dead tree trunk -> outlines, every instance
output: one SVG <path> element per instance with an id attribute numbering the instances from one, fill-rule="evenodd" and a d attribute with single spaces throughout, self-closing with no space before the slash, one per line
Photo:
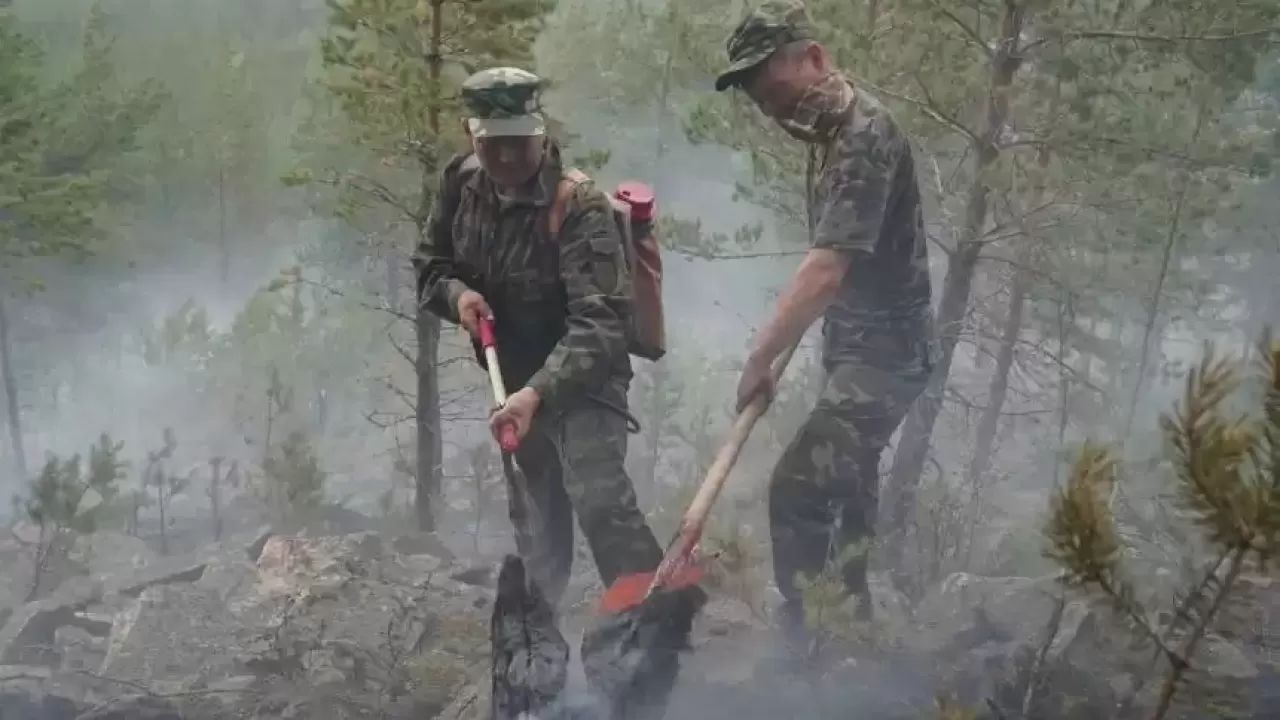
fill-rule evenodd
<path id="1" fill-rule="evenodd" d="M 971 488 L 978 488 L 983 481 L 990 464 L 1003 406 L 1007 395 L 1010 371 L 1013 364 L 1024 316 L 1025 305 L 1031 282 L 1030 270 L 1021 264 L 1014 272 L 1010 287 L 1010 300 L 1007 314 L 1001 330 L 1001 339 L 991 378 L 985 407 L 982 412 L 975 438 L 974 454 L 967 473 L 967 480 Z"/>
<path id="2" fill-rule="evenodd" d="M 221 509 L 221 489 L 222 481 L 221 468 L 222 458 L 215 457 L 210 460 L 210 477 L 209 494 L 210 502 L 213 540 L 217 542 L 221 539 L 223 528 Z"/>
<path id="3" fill-rule="evenodd" d="M 230 273 L 230 241 L 227 229 L 227 210 L 225 194 L 226 175 L 224 159 L 220 158 L 218 170 L 217 189 L 218 202 L 219 264 L 219 281 L 223 289 L 228 284 Z"/>
<path id="4" fill-rule="evenodd" d="M 943 286 L 937 321 L 941 353 L 929 385 L 906 419 L 895 455 L 891 475 L 891 487 L 895 494 L 890 517 L 890 532 L 902 536 L 909 529 L 919 483 L 928 455 L 932 430 L 942 407 L 942 401 L 961 328 L 966 316 L 974 274 L 984 242 L 984 231 L 988 220 L 991 189 L 986 172 L 1001 155 L 999 140 L 1008 120 L 1010 93 L 1014 77 L 1023 62 L 1018 44 L 1029 10 L 1024 4 L 1006 2 L 997 49 L 991 59 L 984 128 L 973 138 L 974 152 L 973 181 L 968 193 L 962 237 L 950 259 Z M 889 562 L 899 570 L 906 542 L 891 542 Z"/>
<path id="5" fill-rule="evenodd" d="M 1031 170 L 1031 188 L 1017 219 L 1021 232 L 1015 242 L 1020 243 L 1014 254 L 1014 269 L 1009 288 L 1009 303 L 1005 320 L 1001 327 L 1000 339 L 987 395 L 986 406 L 982 412 L 975 438 L 974 454 L 967 475 L 968 483 L 977 497 L 992 462 L 994 446 L 1009 385 L 1009 374 L 1016 358 L 1027 301 L 1034 278 L 1034 266 L 1039 256 L 1038 248 L 1043 239 L 1032 218 L 1043 210 L 1042 205 L 1047 194 L 1046 176 L 1052 156 L 1051 146 L 1045 142 L 1036 152 L 1034 166 Z M 1055 117 L 1061 102 L 1062 87 L 1059 82 L 1050 105 L 1049 117 Z M 1062 362 L 1066 360 L 1065 335 L 1060 335 L 1059 355 Z"/>
<path id="6" fill-rule="evenodd" d="M 13 357 L 11 345 L 11 331 L 8 321 L 3 298 L 0 296 L 0 368 L 6 399 L 7 417 L 15 471 L 19 480 L 25 482 L 28 478 L 25 451 L 23 445 L 23 432 L 17 379 L 13 363 Z"/>
<path id="7" fill-rule="evenodd" d="M 1169 222 L 1162 251 L 1161 262 L 1144 321 L 1140 353 L 1125 418 L 1122 438 L 1127 438 L 1131 431 L 1141 397 L 1150 357 L 1153 352 L 1153 343 L 1158 349 L 1160 333 L 1155 332 L 1158 323 L 1162 296 L 1184 221 L 1185 209 L 1192 181 L 1189 170 L 1184 170 L 1178 190 L 1169 209 Z M 1206 108 L 1203 103 L 1197 109 L 1195 125 L 1187 146 L 1188 152 L 1197 140 L 1203 127 Z"/>
<path id="8" fill-rule="evenodd" d="M 415 315 L 417 350 L 415 361 L 417 388 L 415 414 L 416 427 L 415 512 L 418 530 L 433 533 L 436 529 L 433 507 L 440 492 L 443 454 L 438 365 L 440 321 L 419 303 Z M 419 235 L 425 231 L 426 222 L 436 199 L 435 176 L 437 172 L 436 160 L 440 155 L 440 92 L 443 9 L 444 0 L 432 0 L 430 36 L 427 58 L 432 97 L 428 112 L 428 126 L 437 145 L 434 152 L 422 157 L 422 188 L 416 221 Z"/>
<path id="9" fill-rule="evenodd" d="M 440 329 L 439 320 L 421 308 L 416 315 L 418 350 L 415 361 L 417 378 L 416 417 L 417 432 L 416 447 L 416 488 L 415 507 L 418 529 L 427 532 L 436 531 L 433 508 L 440 489 L 442 446 L 438 372 L 436 361 Z"/>

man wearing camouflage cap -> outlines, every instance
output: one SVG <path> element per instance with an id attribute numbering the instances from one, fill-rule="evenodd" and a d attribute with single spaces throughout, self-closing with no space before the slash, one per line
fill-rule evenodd
<path id="1" fill-rule="evenodd" d="M 611 583 L 620 575 L 654 570 L 662 553 L 639 508 L 633 486 L 624 469 L 628 427 L 627 392 L 632 374 L 625 332 L 631 311 L 631 291 L 621 234 L 608 197 L 589 182 L 575 185 L 565 201 L 558 234 L 551 238 L 550 211 L 565 170 L 557 144 L 548 138 L 538 102 L 542 83 L 536 75 L 516 68 L 494 68 L 471 75 L 460 89 L 472 152 L 455 157 L 442 172 L 439 199 L 415 258 L 420 300 L 435 315 L 461 325 L 476 338 L 481 316 L 493 320 L 501 369 L 511 397 L 489 420 L 496 436 L 501 425 L 513 424 L 521 443 L 515 454 L 529 492 L 509 487 L 510 511 L 519 549 L 547 598 L 555 605 L 567 585 L 574 549 L 573 515 L 575 511 L 604 583 Z M 536 512 L 528 513 L 524 501 L 531 501 Z"/>
<path id="2" fill-rule="evenodd" d="M 744 368 L 737 391 L 740 409 L 758 393 L 773 393 L 770 366 L 820 316 L 824 317 L 822 357 L 826 378 L 818 403 L 779 461 L 770 482 L 770 521 L 776 582 L 785 600 L 779 620 L 796 650 L 808 651 L 812 641 L 804 627 L 797 573 L 813 576 L 835 561 L 848 593 L 857 596 L 860 616 L 869 620 L 871 607 L 866 578 L 866 542 L 873 536 L 879 492 L 879 462 L 883 450 L 930 377 L 934 356 L 929 265 L 920 194 L 907 135 L 880 101 L 842 76 L 818 41 L 805 7 L 797 0 L 768 0 L 749 12 L 726 41 L 730 65 L 715 82 L 718 92 L 732 87 L 743 91 L 770 119 L 809 148 L 809 229 L 811 248 L 778 303 L 774 316 L 756 335 L 756 344 Z"/>

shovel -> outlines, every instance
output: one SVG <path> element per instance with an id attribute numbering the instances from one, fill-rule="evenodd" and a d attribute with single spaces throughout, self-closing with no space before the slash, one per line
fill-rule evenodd
<path id="1" fill-rule="evenodd" d="M 508 395 L 500 369 L 496 346 L 496 338 L 492 319 L 481 317 L 479 323 L 479 329 L 480 341 L 485 357 L 493 395 L 497 407 L 501 409 L 505 405 Z M 499 444 L 504 453 L 509 454 L 514 452 L 519 445 L 515 425 L 507 424 L 500 427 Z"/>
<path id="2" fill-rule="evenodd" d="M 622 613 L 642 603 L 660 589 L 670 590 L 691 586 L 700 580 L 704 568 L 693 560 L 695 549 L 699 542 L 708 516 L 754 426 L 770 405 L 771 399 L 760 393 L 738 414 L 730 428 L 728 436 L 716 456 L 691 504 L 682 519 L 679 529 L 669 545 L 658 568 L 653 573 L 638 573 L 619 577 L 606 591 L 598 607 L 606 613 Z M 787 349 L 774 363 L 771 374 L 776 385 L 797 348 L 798 344 Z"/>
<path id="3" fill-rule="evenodd" d="M 704 568 L 692 559 L 710 511 L 754 425 L 765 412 L 771 399 L 761 394 L 740 412 L 656 571 L 619 577 L 607 590 L 599 606 L 602 611 L 582 637 L 581 658 L 588 685 L 609 704 L 608 717 L 618 720 L 652 720 L 662 717 L 678 676 L 681 651 L 687 649 L 694 619 L 708 598 L 697 584 Z M 792 345 L 775 363 L 771 372 L 776 383 L 797 348 Z"/>
<path id="4" fill-rule="evenodd" d="M 514 465 L 512 454 L 517 450 L 519 444 L 515 424 L 508 423 L 499 428 L 499 445 L 502 452 L 502 460 L 504 472 L 510 483 L 521 496 L 521 500 L 531 525 L 540 530 L 544 528 L 535 503 L 523 475 Z M 480 342 L 483 350 L 496 409 L 505 406 L 508 395 L 500 369 L 496 345 L 496 337 L 492 319 L 481 317 L 479 323 Z"/>

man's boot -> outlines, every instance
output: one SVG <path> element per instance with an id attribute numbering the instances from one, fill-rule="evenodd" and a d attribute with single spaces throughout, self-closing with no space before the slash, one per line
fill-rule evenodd
<path id="1" fill-rule="evenodd" d="M 804 611 L 800 599 L 784 601 L 775 614 L 775 626 L 779 642 L 778 665 L 777 669 L 790 674 L 807 675 L 814 667 L 817 651 L 817 637 L 813 630 L 807 627 L 804 621 Z"/>

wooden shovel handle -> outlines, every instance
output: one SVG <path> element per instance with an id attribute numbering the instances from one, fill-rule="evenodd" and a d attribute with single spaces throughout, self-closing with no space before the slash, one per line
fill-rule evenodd
<path id="1" fill-rule="evenodd" d="M 761 392 L 739 413 L 730 427 L 728 434 L 711 465 L 698 491 L 682 519 L 680 529 L 654 576 L 649 591 L 663 586 L 686 562 L 700 538 L 706 520 L 756 422 L 762 417 L 773 399 Z M 798 347 L 798 342 L 785 350 L 774 362 L 771 373 L 775 384 L 779 381 Z"/>

